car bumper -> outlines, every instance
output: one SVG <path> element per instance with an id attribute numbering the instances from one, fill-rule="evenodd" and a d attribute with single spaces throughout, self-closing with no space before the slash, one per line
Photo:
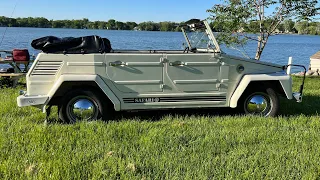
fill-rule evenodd
<path id="1" fill-rule="evenodd" d="M 302 69 L 304 70 L 302 84 L 300 86 L 300 91 L 298 92 L 293 93 L 293 96 L 298 103 L 301 103 L 303 98 L 303 94 L 304 88 L 306 77 L 307 70 L 305 66 L 301 65 L 299 65 L 291 64 L 290 60 L 288 65 L 283 67 L 284 71 L 286 68 L 288 73 L 286 74 L 290 74 L 291 68 L 290 68 L 291 66 L 296 67 L 304 68 Z"/>
<path id="2" fill-rule="evenodd" d="M 21 96 L 17 97 L 17 103 L 19 107 L 32 106 L 45 106 L 45 105 L 49 98 L 48 96 L 35 96 L 19 95 Z"/>
<path id="3" fill-rule="evenodd" d="M 298 93 L 297 91 L 297 93 L 293 93 L 293 96 L 298 103 L 301 103 L 303 99 L 303 97 L 302 93 Z"/>

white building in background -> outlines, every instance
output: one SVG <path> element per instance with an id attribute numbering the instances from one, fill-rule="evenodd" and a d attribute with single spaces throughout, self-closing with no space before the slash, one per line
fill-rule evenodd
<path id="1" fill-rule="evenodd" d="M 315 71 L 320 70 L 320 51 L 317 52 L 317 53 L 310 57 L 310 65 L 309 69 L 313 71 Z"/>

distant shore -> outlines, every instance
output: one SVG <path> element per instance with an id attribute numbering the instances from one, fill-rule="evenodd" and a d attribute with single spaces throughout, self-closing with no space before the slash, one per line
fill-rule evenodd
<path id="1" fill-rule="evenodd" d="M 145 31 L 156 31 L 173 32 L 177 32 L 181 31 L 181 27 L 187 24 L 193 20 L 197 20 L 198 19 L 193 19 L 186 22 L 173 22 L 169 21 L 157 22 L 150 21 L 138 23 L 134 22 L 125 22 L 117 21 L 113 19 L 106 21 L 91 21 L 86 18 L 81 19 L 63 20 L 49 20 L 43 17 L 39 17 L 15 18 L 11 18 L 3 16 L 0 16 L 0 27 L 18 27 L 41 28 L 53 28 L 76 29 L 89 29 L 112 30 L 122 30 Z M 273 34 L 292 34 L 315 35 L 320 35 L 320 31 L 316 28 L 320 25 L 320 22 L 293 22 L 292 20 L 288 20 L 289 24 L 285 22 L 279 25 Z M 253 33 L 247 27 L 255 26 L 254 21 L 244 25 L 243 30 L 247 33 Z M 217 27 L 214 22 L 210 24 L 216 33 L 222 30 Z"/>
<path id="2" fill-rule="evenodd" d="M 139 31 L 146 32 L 150 31 L 155 32 L 182 32 L 180 31 L 169 31 L 151 30 L 131 30 L 107 29 L 90 29 L 82 28 L 84 29 L 78 28 L 71 28 L 63 27 L 59 28 L 47 27 L 20 27 L 4 26 L 0 26 L 0 28 L 27 28 L 44 29 L 62 29 L 79 30 L 98 30 L 115 31 Z M 305 36 L 320 36 L 318 35 L 305 34 L 291 33 L 275 33 L 277 34 L 272 34 L 272 36 L 281 35 L 288 35 Z M 254 34 L 256 33 L 249 32 L 244 32 L 250 34 Z M 214 33 L 220 33 L 215 31 L 214 31 Z M 255 34 L 259 35 L 258 34 L 258 33 Z"/>

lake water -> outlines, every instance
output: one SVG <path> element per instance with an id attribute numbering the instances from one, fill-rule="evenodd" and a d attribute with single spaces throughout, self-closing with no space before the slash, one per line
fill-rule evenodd
<path id="1" fill-rule="evenodd" d="M 124 31 L 102 30 L 90 30 L 68 29 L 55 29 L 33 28 L 8 28 L 2 44 L 0 45 L 0 49 L 5 50 L 10 50 L 14 48 L 27 48 L 33 54 L 37 54 L 39 51 L 33 49 L 30 45 L 32 40 L 40 37 L 52 35 L 52 36 L 67 37 L 75 36 L 73 37 L 92 35 L 98 35 L 102 37 L 107 37 L 111 41 L 113 49 L 148 49 L 146 50 L 155 49 L 182 49 L 182 43 L 184 42 L 184 38 L 181 32 L 157 32 L 135 31 Z M 261 60 L 285 65 L 288 61 L 288 57 L 292 56 L 295 63 L 301 64 L 307 67 L 309 66 L 310 56 L 320 50 L 320 36 L 302 35 L 277 35 L 271 37 L 263 53 Z M 250 42 L 245 47 L 246 52 L 250 57 L 254 57 L 257 44 L 256 42 Z M 231 54 L 242 55 L 235 50 L 231 50 L 222 46 L 223 51 Z M 6 28 L 0 27 L 0 40 Z"/>

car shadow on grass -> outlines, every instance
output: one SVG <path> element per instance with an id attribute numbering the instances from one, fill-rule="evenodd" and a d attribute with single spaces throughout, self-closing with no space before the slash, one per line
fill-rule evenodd
<path id="1" fill-rule="evenodd" d="M 234 109 L 230 108 L 208 108 L 202 109 L 204 108 L 200 108 L 196 109 L 184 109 L 164 110 L 140 111 L 134 112 L 117 112 L 114 117 L 114 121 L 121 121 L 125 119 L 131 120 L 150 121 L 159 121 L 166 117 L 170 116 L 177 117 L 183 117 L 192 116 L 199 117 L 206 116 L 204 117 L 217 116 L 221 116 L 236 115 L 240 114 Z"/>
<path id="2" fill-rule="evenodd" d="M 162 119 L 167 116 L 200 116 L 198 117 L 205 116 L 232 116 L 236 117 L 243 114 L 240 113 L 238 109 L 228 108 L 201 108 L 197 109 L 186 109 L 164 110 L 149 111 L 127 112 L 117 112 L 114 119 L 116 121 L 121 121 L 124 119 L 130 119 L 146 121 L 158 121 Z M 303 97 L 303 103 L 298 103 L 293 100 L 288 100 L 284 98 L 280 98 L 280 107 L 279 116 L 295 116 L 299 115 L 312 116 L 317 116 L 320 109 L 320 96 L 314 96 L 308 95 Z"/>
<path id="3" fill-rule="evenodd" d="M 153 110 L 145 111 L 123 112 L 114 112 L 114 113 L 111 120 L 105 121 L 103 122 L 119 122 L 128 120 L 141 121 L 155 122 L 160 121 L 169 116 L 174 117 L 188 117 L 192 116 L 197 117 L 209 117 L 218 116 L 239 115 L 235 109 L 229 108 L 213 108 L 207 109 L 200 108 L 196 109 L 186 109 L 164 110 Z M 71 123 L 64 122 L 57 117 L 57 112 L 51 114 L 49 118 L 45 120 L 45 124 L 69 124 Z M 38 122 L 42 123 L 42 120 Z"/>
<path id="4" fill-rule="evenodd" d="M 302 103 L 298 103 L 293 100 L 289 100 L 285 99 L 284 98 L 280 99 L 280 110 L 279 115 L 286 116 L 293 116 L 300 115 L 311 116 L 315 116 L 319 115 L 320 107 L 320 96 L 308 95 L 307 95 L 303 97 L 303 101 Z"/>
<path id="5" fill-rule="evenodd" d="M 163 110 L 137 111 L 131 112 L 115 112 L 115 113 L 111 121 L 114 122 L 120 122 L 125 120 L 146 121 L 154 122 L 163 120 L 164 118 L 169 116 L 176 117 L 188 117 L 192 116 L 197 117 L 203 117 L 226 116 L 232 116 L 236 117 L 240 115 L 239 110 L 230 108 L 199 108 L 197 109 L 185 109 Z M 298 103 L 293 100 L 288 100 L 284 98 L 280 98 L 280 109 L 279 116 L 285 116 L 285 117 L 302 115 L 309 116 L 317 116 L 320 109 L 320 96 L 314 96 L 308 95 L 303 97 L 303 103 Z M 49 123 L 64 123 L 56 117 L 52 116 L 46 121 Z"/>

